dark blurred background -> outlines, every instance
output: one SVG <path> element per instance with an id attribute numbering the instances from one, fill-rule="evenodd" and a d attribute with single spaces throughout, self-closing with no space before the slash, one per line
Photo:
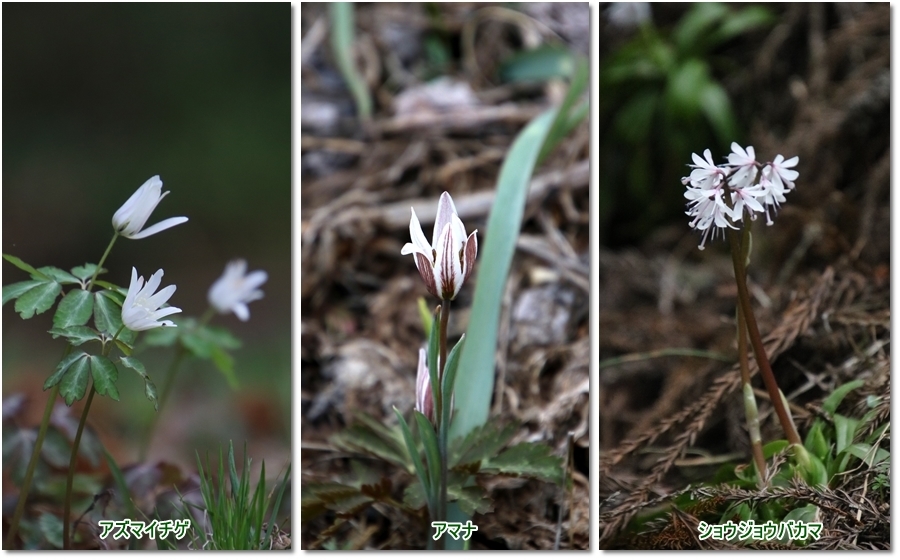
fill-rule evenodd
<path id="1" fill-rule="evenodd" d="M 160 203 L 147 225 L 172 216 L 189 216 L 189 222 L 142 240 L 119 239 L 106 263 L 107 280 L 127 287 L 132 265 L 145 277 L 163 267 L 165 284 L 179 287 L 170 302 L 183 309 L 183 316 L 199 316 L 207 309 L 206 292 L 231 258 L 246 258 L 250 270 L 265 269 L 269 275 L 264 299 L 250 304 L 251 319 L 244 324 L 233 315 L 218 315 L 211 324 L 228 328 L 245 343 L 234 355 L 240 391 L 232 391 L 211 364 L 193 359 L 182 364 L 172 396 L 163 411 L 149 459 L 164 459 L 192 468 L 195 449 L 214 451 L 232 439 L 238 449 L 246 439 L 251 457 L 274 460 L 269 469 L 277 471 L 290 456 L 291 278 L 291 18 L 288 4 L 64 4 L 56 5 L 3 5 L 3 250 L 35 266 L 54 265 L 65 269 L 99 260 L 113 232 L 111 216 L 144 181 L 158 173 L 170 194 Z M 36 426 L 47 398 L 40 388 L 63 353 L 65 342 L 49 339 L 52 311 L 23 322 L 10 304 L 3 308 L 3 396 L 23 391 L 29 397 L 28 414 Z M 99 397 L 91 408 L 91 422 L 120 463 L 136 460 L 138 437 L 154 413 L 137 375 L 120 372 L 121 403 Z M 168 348 L 139 355 L 160 390 L 174 349 Z M 3 285 L 27 279 L 27 275 L 3 261 Z"/>

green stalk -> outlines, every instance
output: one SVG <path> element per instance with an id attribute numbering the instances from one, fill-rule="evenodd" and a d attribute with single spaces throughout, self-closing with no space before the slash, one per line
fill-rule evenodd
<path id="1" fill-rule="evenodd" d="M 95 386 L 92 381 L 90 391 L 83 410 L 76 433 L 72 448 L 66 482 L 66 490 L 64 502 L 63 529 L 63 549 L 67 550 L 71 548 L 70 521 L 72 488 L 78 452 L 83 431 L 86 424 L 87 417 L 95 394 Z M 105 344 L 102 351 L 102 356 L 107 357 L 110 351 L 114 346 L 115 341 L 124 328 L 124 324 L 115 334 L 109 343 Z"/>
<path id="2" fill-rule="evenodd" d="M 59 391 L 59 385 L 57 384 L 52 388 L 46 404 L 44 413 L 29 463 L 27 467 L 23 484 L 13 517 L 10 524 L 10 527 L 4 547 L 7 551 L 12 548 L 14 538 L 18 531 L 18 527 L 20 522 L 31 486 L 33 477 L 46 433 L 49 426 L 49 421 L 55 401 Z M 64 353 L 63 357 L 67 356 L 71 350 L 72 346 L 68 344 Z"/>
<path id="3" fill-rule="evenodd" d="M 451 406 L 450 402 L 442 403 L 442 408 L 436 411 L 440 460 L 440 476 L 439 521 L 447 521 L 448 450 L 447 437 L 450 427 L 443 424 L 443 406 Z M 441 307 L 439 342 L 440 346 L 439 379 L 439 387 L 432 387 L 432 394 L 441 394 L 447 359 L 447 340 L 450 309 L 450 300 L 443 300 Z M 440 539 L 439 548 L 444 549 L 446 532 Z"/>
<path id="4" fill-rule="evenodd" d="M 756 466 L 758 486 L 762 488 L 765 480 L 766 466 L 762 445 L 757 403 L 752 388 L 749 367 L 746 322 L 740 304 L 736 308 L 737 339 L 740 368 L 743 385 L 743 397 L 745 413 L 750 440 L 753 459 Z M 750 230 L 745 219 L 742 226 L 742 238 L 741 251 L 745 265 L 749 263 L 750 243 Z"/>
<path id="5" fill-rule="evenodd" d="M 88 283 L 87 291 L 91 290 L 102 266 L 109 254 L 113 246 L 119 235 L 116 231 L 110 242 L 102 256 L 93 275 L 92 275 L 89 285 Z"/>
<path id="6" fill-rule="evenodd" d="M 731 249 L 739 302 L 759 369 L 777 415 L 788 440 L 793 445 L 802 446 L 802 442 L 798 434 L 782 397 L 767 357 L 752 307 L 746 280 L 746 272 L 745 261 L 742 254 L 740 241 L 735 231 L 725 227 Z"/>

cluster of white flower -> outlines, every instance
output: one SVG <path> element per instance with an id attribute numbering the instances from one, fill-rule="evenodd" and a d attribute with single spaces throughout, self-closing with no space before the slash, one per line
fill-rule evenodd
<path id="1" fill-rule="evenodd" d="M 737 229 L 736 223 L 743 219 L 745 207 L 753 220 L 760 213 L 765 213 L 768 225 L 772 225 L 771 215 L 785 199 L 784 194 L 793 189 L 799 173 L 793 169 L 800 159 L 796 156 L 787 160 L 781 155 L 763 165 L 756 160 L 754 148 L 750 145 L 745 149 L 733 141 L 727 164 L 715 166 L 710 150 L 705 149 L 704 158 L 692 153 L 693 164 L 690 176 L 682 178 L 682 182 L 687 188 L 684 196 L 689 200 L 686 214 L 692 218 L 690 225 L 693 229 L 704 232 L 699 249 L 703 249 L 710 232 L 715 236 L 716 232 L 727 227 Z"/>

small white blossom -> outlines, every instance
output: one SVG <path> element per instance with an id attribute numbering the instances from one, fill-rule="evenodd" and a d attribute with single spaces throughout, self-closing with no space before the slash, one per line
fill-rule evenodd
<path id="1" fill-rule="evenodd" d="M 166 219 L 154 225 L 142 230 L 150 216 L 158 204 L 170 191 L 161 194 L 162 182 L 157 174 L 147 180 L 115 213 L 112 220 L 113 227 L 120 235 L 132 239 L 141 239 L 188 221 L 188 217 L 175 217 Z"/>
<path id="2" fill-rule="evenodd" d="M 267 273 L 261 270 L 256 271 L 246 274 L 247 264 L 245 260 L 234 260 L 226 265 L 225 272 L 211 287 L 208 293 L 208 301 L 220 313 L 234 312 L 240 320 L 245 321 L 249 320 L 249 311 L 246 303 L 261 299 L 264 294 L 258 288 L 267 281 Z"/>
<path id="3" fill-rule="evenodd" d="M 401 251 L 402 255 L 413 254 L 420 274 L 429 292 L 436 297 L 446 300 L 453 300 L 472 272 L 477 252 L 476 230 L 466 237 L 465 228 L 458 216 L 455 206 L 449 194 L 445 192 L 440 197 L 433 233 L 432 244 L 428 243 L 413 208 L 410 224 L 410 232 L 412 243 L 405 244 Z"/>
<path id="4" fill-rule="evenodd" d="M 735 168 L 734 172 L 729 180 L 729 184 L 736 187 L 746 187 L 751 185 L 755 179 L 758 171 L 754 147 L 748 146 L 746 150 L 735 142 L 731 143 L 732 152 L 728 157 L 729 164 Z"/>
<path id="5" fill-rule="evenodd" d="M 769 165 L 772 171 L 771 178 L 772 182 L 781 187 L 782 191 L 792 190 L 795 186 L 793 181 L 800 175 L 796 170 L 790 169 L 796 166 L 799 161 L 799 157 L 795 156 L 785 161 L 782 155 L 779 154 Z"/>
<path id="6" fill-rule="evenodd" d="M 153 274 L 145 286 L 143 277 L 137 277 L 137 270 L 133 267 L 130 285 L 123 305 L 121 317 L 124 325 L 132 331 L 141 331 L 159 327 L 176 327 L 175 323 L 169 320 L 160 321 L 160 319 L 169 315 L 181 312 L 181 309 L 173 307 L 162 307 L 175 292 L 177 286 L 173 285 L 164 288 L 157 293 L 153 294 L 159 286 L 164 273 L 162 269 Z"/>
<path id="7" fill-rule="evenodd" d="M 715 166 L 709 149 L 704 151 L 704 158 L 692 153 L 691 176 L 682 178 L 682 184 L 686 187 L 685 196 L 688 201 L 686 214 L 691 217 L 690 226 L 703 233 L 699 249 L 703 249 L 707 239 L 725 228 L 738 229 L 735 224 L 744 219 L 745 213 L 753 220 L 759 213 L 765 213 L 768 225 L 773 224 L 771 216 L 785 200 L 784 194 L 793 188 L 799 173 L 791 168 L 797 165 L 799 158 L 795 157 L 785 161 L 781 154 L 759 171 L 760 164 L 756 159 L 755 151 L 751 145 L 745 149 L 733 141 L 727 164 Z"/>

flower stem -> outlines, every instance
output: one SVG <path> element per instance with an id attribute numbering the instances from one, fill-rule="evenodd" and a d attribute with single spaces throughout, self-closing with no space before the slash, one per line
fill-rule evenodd
<path id="1" fill-rule="evenodd" d="M 753 458 L 757 473 L 757 481 L 760 488 L 764 487 L 764 482 L 766 475 L 766 464 L 762 447 L 758 409 L 750 378 L 747 341 L 747 333 L 746 322 L 740 305 L 738 303 L 736 310 L 737 341 L 740 367 L 743 385 L 743 397 L 745 413 Z M 745 267 L 749 260 L 751 237 L 750 228 L 745 220 L 742 226 L 741 247 L 741 254 Z"/>
<path id="2" fill-rule="evenodd" d="M 24 509 L 31 486 L 33 477 L 46 433 L 49 426 L 49 422 L 56 398 L 59 392 L 59 384 L 52 388 L 46 404 L 44 414 L 38 432 L 31 457 L 28 464 L 16 508 L 10 524 L 10 528 L 3 548 L 7 550 L 12 549 L 13 543 Z M 63 356 L 68 355 L 72 347 L 69 343 Z"/>
<path id="3" fill-rule="evenodd" d="M 88 283 L 87 291 L 91 290 L 93 286 L 101 268 L 109 254 L 113 246 L 119 235 L 116 231 L 110 242 L 102 256 L 92 276 L 89 285 Z"/>
<path id="4" fill-rule="evenodd" d="M 64 503 L 63 526 L 63 549 L 67 550 L 71 548 L 70 522 L 71 502 L 71 498 L 74 474 L 80 442 L 90 407 L 96 391 L 93 382 L 81 416 L 73 444 L 69 467 L 66 482 L 66 490 Z"/>
<path id="5" fill-rule="evenodd" d="M 80 443 L 82 435 L 93 399 L 96 392 L 93 382 L 91 388 L 85 403 L 73 443 L 66 483 L 66 490 L 64 502 L 63 527 L 63 549 L 67 550 L 71 548 L 70 524 L 71 502 L 71 498 L 74 475 Z M 102 355 L 106 357 L 114 346 L 115 341 L 119 335 L 125 328 L 124 325 L 118 329 L 109 343 L 104 344 Z"/>
<path id="6" fill-rule="evenodd" d="M 442 398 L 442 409 L 437 412 L 440 464 L 440 492 L 438 516 L 440 521 L 447 521 L 447 516 L 448 457 L 447 438 L 449 426 L 443 426 L 443 406 L 451 406 L 450 398 L 445 403 Z M 442 300 L 439 337 L 440 359 L 438 369 L 439 388 L 432 388 L 432 394 L 442 394 L 443 381 L 447 359 L 447 342 L 450 307 L 450 300 Z M 445 549 L 445 537 L 443 534 L 438 545 L 440 549 Z"/>
<path id="7" fill-rule="evenodd" d="M 736 282 L 738 290 L 738 298 L 759 370 L 771 399 L 777 415 L 788 440 L 792 445 L 803 445 L 786 408 L 766 354 L 750 300 L 746 279 L 746 259 L 742 253 L 740 241 L 736 232 L 726 227 L 726 233 L 728 237 L 731 250 Z"/>

